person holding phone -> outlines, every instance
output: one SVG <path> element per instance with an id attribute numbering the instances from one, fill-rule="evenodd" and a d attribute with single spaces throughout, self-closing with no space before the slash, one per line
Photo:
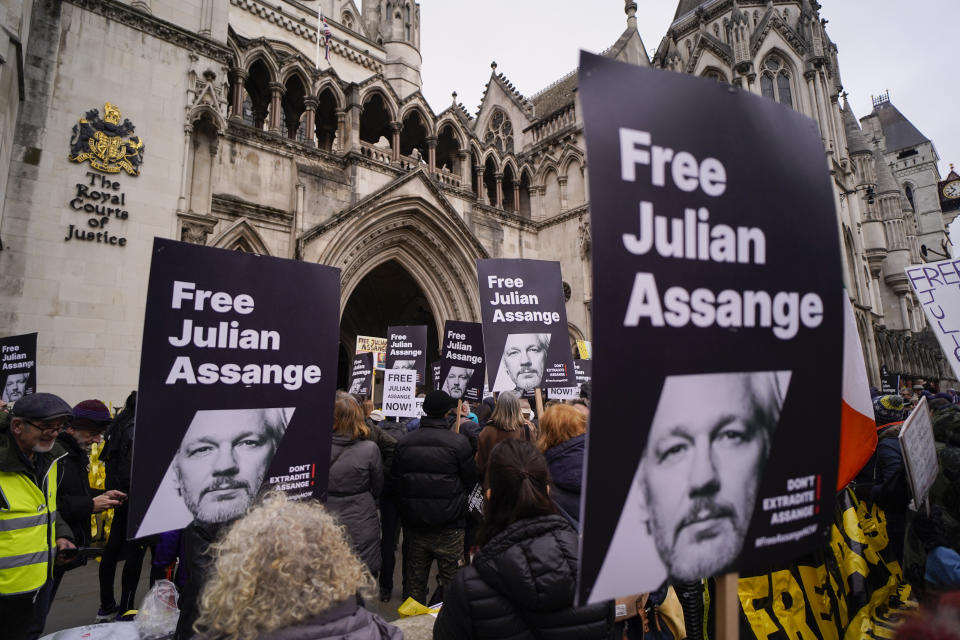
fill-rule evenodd
<path id="1" fill-rule="evenodd" d="M 77 545 L 84 547 L 91 543 L 90 518 L 92 514 L 100 513 L 118 506 L 126 500 L 126 494 L 118 490 L 99 490 L 90 487 L 88 474 L 90 446 L 101 441 L 103 433 L 112 419 L 111 413 L 102 401 L 94 399 L 82 401 L 74 407 L 65 428 L 57 435 L 57 442 L 67 453 L 61 460 L 57 470 L 58 492 L 57 509 L 73 532 Z M 27 640 L 39 637 L 42 633 L 48 613 L 65 572 L 86 564 L 86 555 L 78 554 L 76 549 L 67 549 L 58 554 L 57 562 L 54 567 L 53 576 L 38 596 L 34 622 L 26 636 Z"/>

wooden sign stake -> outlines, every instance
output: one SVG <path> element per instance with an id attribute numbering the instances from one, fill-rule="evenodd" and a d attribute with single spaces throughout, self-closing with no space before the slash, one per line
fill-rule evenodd
<path id="1" fill-rule="evenodd" d="M 739 609 L 740 605 L 738 597 L 738 573 L 728 573 L 716 578 L 717 603 L 716 608 L 716 625 L 717 637 L 722 640 L 739 640 Z"/>
<path id="2" fill-rule="evenodd" d="M 460 431 L 460 422 L 461 422 L 460 418 L 462 403 L 462 398 L 459 398 L 457 402 L 456 418 L 455 419 L 454 432 L 459 433 Z"/>
<path id="3" fill-rule="evenodd" d="M 371 402 L 373 402 L 375 407 L 375 398 L 376 376 L 376 370 L 375 365 L 372 374 L 371 379 L 370 398 Z"/>
<path id="4" fill-rule="evenodd" d="M 543 401 L 541 388 L 535 388 L 535 402 L 538 422 L 541 419 L 544 411 L 543 406 Z"/>

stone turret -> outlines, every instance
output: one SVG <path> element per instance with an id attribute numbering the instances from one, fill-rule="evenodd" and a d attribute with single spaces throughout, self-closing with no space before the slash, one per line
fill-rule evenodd
<path id="1" fill-rule="evenodd" d="M 847 141 L 848 154 L 851 160 L 856 181 L 855 189 L 862 211 L 862 227 L 864 250 L 872 277 L 879 277 L 883 263 L 888 254 L 885 233 L 876 198 L 876 171 L 872 152 L 848 103 L 842 109 L 843 122 Z"/>
<path id="2" fill-rule="evenodd" d="M 382 46 L 387 54 L 383 75 L 402 99 L 420 89 L 422 85 L 420 71 L 422 60 L 420 52 L 420 4 L 412 0 L 363 0 L 362 5 L 364 27 L 369 37 Z"/>

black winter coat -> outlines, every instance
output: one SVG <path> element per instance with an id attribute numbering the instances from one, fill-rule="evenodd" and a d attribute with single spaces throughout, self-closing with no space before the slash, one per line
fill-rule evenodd
<path id="1" fill-rule="evenodd" d="M 552 485 L 551 496 L 556 504 L 571 518 L 575 520 L 579 519 L 579 512 L 585 444 L 585 433 L 549 448 L 545 453 Z"/>
<path id="2" fill-rule="evenodd" d="M 194 521 L 183 530 L 184 554 L 180 561 L 185 565 L 186 583 L 180 593 L 178 603 L 180 614 L 174 636 L 174 640 L 185 640 L 194 637 L 193 625 L 199 617 L 199 600 L 212 568 L 213 563 L 208 551 L 210 545 L 215 541 L 222 530 L 228 527 L 232 523 L 206 524 Z"/>
<path id="3" fill-rule="evenodd" d="M 460 569 L 444 592 L 444 603 L 434 627 L 434 640 L 495 640 L 499 639 L 576 640 L 616 638 L 613 601 L 574 609 L 578 554 L 578 535 L 562 516 L 545 516 L 518 521 L 489 541 L 475 557 L 471 566 Z"/>
<path id="4" fill-rule="evenodd" d="M 393 470 L 393 481 L 398 491 L 401 517 L 405 527 L 435 529 L 464 528 L 468 493 L 477 481 L 477 471 L 471 447 L 466 436 L 451 431 L 445 418 L 423 417 L 419 429 L 407 435 L 397 445 Z"/>
<path id="5" fill-rule="evenodd" d="M 377 506 L 377 501 L 383 489 L 383 470 L 380 451 L 372 441 L 354 440 L 335 434 L 332 439 L 331 464 L 329 475 L 327 509 L 337 517 L 338 521 L 346 527 L 353 549 L 374 575 L 381 568 L 381 554 L 380 550 L 381 534 Z"/>
<path id="6" fill-rule="evenodd" d="M 88 478 L 89 456 L 72 435 L 63 432 L 58 435 L 58 441 L 68 454 L 58 462 L 57 509 L 73 532 L 78 546 L 88 546 L 91 539 L 91 526 L 90 517 L 93 512 L 93 497 L 104 492 L 97 489 L 91 489 Z"/>

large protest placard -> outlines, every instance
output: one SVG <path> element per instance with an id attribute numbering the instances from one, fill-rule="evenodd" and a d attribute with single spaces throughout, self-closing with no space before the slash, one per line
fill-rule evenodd
<path id="1" fill-rule="evenodd" d="M 383 415 L 389 417 L 417 417 L 420 411 L 415 399 L 417 379 L 416 372 L 409 369 L 387 369 L 384 373 L 384 378 L 382 398 L 382 407 Z"/>
<path id="2" fill-rule="evenodd" d="M 898 436 L 904 460 L 907 477 L 914 503 L 917 508 L 924 502 L 936 479 L 939 469 L 939 464 L 928 404 L 925 396 L 921 396 L 920 401 L 903 424 Z"/>
<path id="3" fill-rule="evenodd" d="M 843 344 L 842 274 L 833 198 L 817 123 L 769 99 L 700 78 L 643 68 L 583 53 L 579 79 L 590 167 L 591 221 L 594 290 L 592 398 L 585 477 L 579 598 L 591 602 L 658 589 L 664 582 L 689 581 L 735 571 L 745 574 L 784 562 L 819 545 L 828 524 L 837 472 Z"/>
<path id="4" fill-rule="evenodd" d="M 449 320 L 445 322 L 438 382 L 439 388 L 447 393 L 453 398 L 472 402 L 481 400 L 485 374 L 484 365 L 484 344 L 481 323 L 475 323 Z"/>
<path id="5" fill-rule="evenodd" d="M 370 396 L 373 382 L 374 370 L 374 353 L 368 351 L 355 354 L 352 365 L 350 383 L 348 390 L 349 393 L 363 396 Z"/>
<path id="6" fill-rule="evenodd" d="M 931 329 L 936 336 L 944 355 L 956 377 L 960 378 L 960 285 L 960 260 L 950 259 L 905 268 L 906 275 L 918 298 Z"/>
<path id="7" fill-rule="evenodd" d="M 385 365 L 386 369 L 406 369 L 415 371 L 417 375 L 417 384 L 423 384 L 426 364 L 427 334 L 427 325 L 388 326 Z"/>
<path id="8" fill-rule="evenodd" d="M 575 375 L 575 385 L 570 387 L 565 387 L 553 388 L 548 390 L 548 398 L 558 400 L 571 400 L 580 398 L 580 390 L 582 385 L 591 380 L 592 360 L 574 359 L 573 363 Z"/>
<path id="9" fill-rule="evenodd" d="M 384 370 L 386 365 L 386 359 L 387 339 L 383 338 L 368 336 L 357 336 L 356 349 L 355 353 L 372 353 L 374 358 L 374 363 L 376 370 Z"/>
<path id="10" fill-rule="evenodd" d="M 321 498 L 326 494 L 337 361 L 340 270 L 321 265 L 211 248 L 158 238 L 154 241 L 147 296 L 137 404 L 128 537 L 133 538 L 185 527 L 193 521 L 222 524 L 242 515 L 261 488 L 281 489 L 294 498 Z"/>
<path id="11" fill-rule="evenodd" d="M 487 369 L 493 392 L 508 391 L 529 392 L 537 388 L 569 387 L 574 381 L 574 377 L 560 267 L 558 262 L 518 259 L 485 259 L 477 261 L 478 281 Z"/>
<path id="12" fill-rule="evenodd" d="M 0 400 L 12 404 L 24 396 L 36 392 L 37 386 L 37 333 L 31 333 L 0 338 Z"/>
<path id="13" fill-rule="evenodd" d="M 433 385 L 434 390 L 440 390 L 440 379 L 441 361 L 435 361 L 431 363 L 431 369 Z"/>

